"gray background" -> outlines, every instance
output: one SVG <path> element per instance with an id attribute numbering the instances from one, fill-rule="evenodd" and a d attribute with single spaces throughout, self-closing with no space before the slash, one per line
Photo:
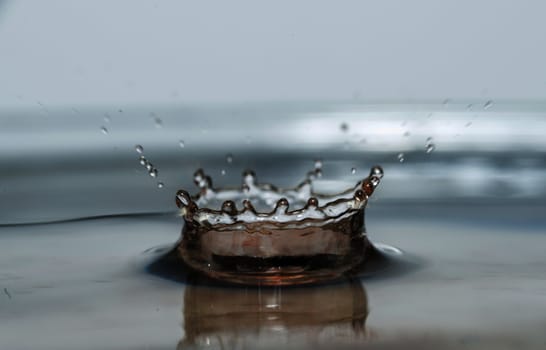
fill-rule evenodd
<path id="1" fill-rule="evenodd" d="M 35 0 L 31 1 L 4 1 L 0 9 L 0 106 L 131 104 L 320 99 L 369 99 L 404 100 L 477 98 L 482 99 L 546 99 L 546 21 L 546 1 L 272 1 L 104 1 Z"/>

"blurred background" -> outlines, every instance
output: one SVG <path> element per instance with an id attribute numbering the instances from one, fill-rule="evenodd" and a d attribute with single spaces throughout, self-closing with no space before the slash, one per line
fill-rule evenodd
<path id="1" fill-rule="evenodd" d="M 346 1 L 343 5 L 315 1 L 263 3 L 240 1 L 225 3 L 161 1 L 72 2 L 68 1 L 1 1 L 0 19 L 0 158 L 2 167 L 0 223 L 36 222 L 101 215 L 172 210 L 172 195 L 178 187 L 191 188 L 191 175 L 197 167 L 209 168 L 217 183 L 239 182 L 239 173 L 248 166 L 269 178 L 283 176 L 282 185 L 295 185 L 315 158 L 325 158 L 326 175 L 351 181 L 362 177 L 373 163 L 382 163 L 388 173 L 381 196 L 393 199 L 516 198 L 542 201 L 545 194 L 544 176 L 546 73 L 546 50 L 541 43 L 546 31 L 542 18 L 546 5 L 539 0 L 514 5 L 513 1 L 413 1 Z M 133 147 L 142 144 L 148 161 L 158 170 L 159 177 L 150 180 Z M 226 154 L 233 154 L 234 164 L 226 164 Z"/>

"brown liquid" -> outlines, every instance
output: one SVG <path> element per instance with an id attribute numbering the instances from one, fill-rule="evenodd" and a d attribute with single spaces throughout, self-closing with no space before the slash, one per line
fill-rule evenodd
<path id="1" fill-rule="evenodd" d="M 270 285 L 282 285 L 317 282 L 339 277 L 362 262 L 369 243 L 364 232 L 364 211 L 368 198 L 378 184 L 383 173 L 381 168 L 377 166 L 372 168 L 369 176 L 361 181 L 353 188 L 336 195 L 322 195 L 312 192 L 312 175 L 293 190 L 280 190 L 271 185 L 258 185 L 254 172 L 243 173 L 244 182 L 242 191 L 214 189 L 210 178 L 201 170 L 196 171 L 195 180 L 202 192 L 193 198 L 186 192 L 182 190 L 177 193 L 176 201 L 181 210 L 185 223 L 177 250 L 180 257 L 192 268 L 214 278 L 236 283 Z M 224 201 L 220 211 L 205 207 L 200 209 L 197 203 L 205 204 L 216 198 L 239 198 L 247 195 L 260 199 L 270 199 L 280 197 L 272 211 L 261 213 L 256 211 L 248 198 L 243 200 L 244 209 L 238 210 L 234 201 L 230 199 Z M 302 196 L 308 196 L 307 203 L 300 209 L 289 211 L 289 201 L 281 195 L 287 195 L 301 200 Z"/>

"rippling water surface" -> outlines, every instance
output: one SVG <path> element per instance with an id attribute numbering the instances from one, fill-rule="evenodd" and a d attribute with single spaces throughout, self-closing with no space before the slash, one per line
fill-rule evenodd
<path id="1" fill-rule="evenodd" d="M 271 348 L 286 344 L 295 348 L 328 346 L 331 342 L 352 346 L 383 347 L 414 346 L 449 348 L 542 349 L 546 344 L 543 330 L 546 326 L 546 166 L 546 105 L 496 104 L 487 107 L 475 102 L 472 109 L 467 104 L 439 105 L 260 104 L 204 107 L 71 109 L 63 108 L 35 111 L 1 111 L 0 140 L 0 349 L 97 349 Z M 267 288 L 218 286 L 191 274 L 175 279 L 150 268 L 179 237 L 183 221 L 175 213 L 174 194 L 180 188 L 195 190 L 191 175 L 200 166 L 213 176 L 216 185 L 241 184 L 240 172 L 249 167 L 257 171 L 258 179 L 284 186 L 295 186 L 319 157 L 323 162 L 323 177 L 316 185 L 327 192 L 348 187 L 366 175 L 370 166 L 381 163 L 386 173 L 365 214 L 369 237 L 382 248 L 390 264 L 374 273 L 324 286 L 292 288 Z M 157 169 L 157 177 L 139 162 L 142 155 Z"/>

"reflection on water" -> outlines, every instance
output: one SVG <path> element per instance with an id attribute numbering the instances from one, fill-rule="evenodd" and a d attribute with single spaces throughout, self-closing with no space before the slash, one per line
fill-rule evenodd
<path id="1" fill-rule="evenodd" d="M 214 349 L 275 348 L 289 346 L 293 348 L 308 348 L 321 344 L 351 344 L 361 342 L 365 337 L 365 323 L 368 313 L 367 298 L 365 290 L 360 281 L 348 279 L 335 284 L 310 287 L 251 287 L 241 288 L 200 285 L 197 278 L 186 287 L 184 294 L 184 337 L 180 340 L 177 349 L 188 349 L 204 347 Z"/>

